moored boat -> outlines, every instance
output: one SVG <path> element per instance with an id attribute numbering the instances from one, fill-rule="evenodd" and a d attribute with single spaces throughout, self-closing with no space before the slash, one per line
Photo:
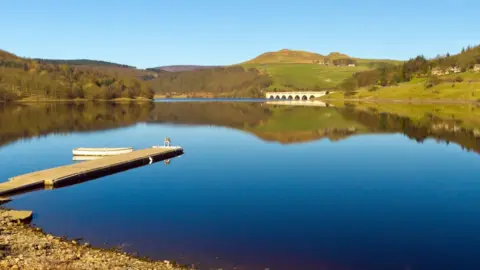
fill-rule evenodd
<path id="1" fill-rule="evenodd" d="M 111 156 L 129 153 L 133 151 L 133 147 L 124 147 L 120 148 L 74 148 L 72 152 L 74 156 Z"/>

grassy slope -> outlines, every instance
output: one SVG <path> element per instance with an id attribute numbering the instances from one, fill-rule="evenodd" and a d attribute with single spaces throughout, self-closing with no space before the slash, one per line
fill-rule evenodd
<path id="1" fill-rule="evenodd" d="M 396 86 L 391 86 L 380 88 L 375 91 L 368 91 L 368 88 L 360 88 L 355 95 L 347 97 L 349 98 L 372 99 L 395 99 L 402 100 L 417 99 L 440 100 L 469 100 L 476 101 L 480 100 L 480 73 L 467 72 L 459 74 L 443 76 L 439 77 L 442 79 L 453 79 L 454 77 L 461 76 L 465 81 L 453 83 L 449 82 L 445 83 L 441 83 L 431 88 L 425 89 L 425 78 L 418 78 L 406 83 L 402 83 Z M 344 97 L 343 92 L 336 92 L 324 97 L 328 99 L 343 99 Z"/>
<path id="2" fill-rule="evenodd" d="M 284 90 L 307 89 L 311 90 L 318 89 L 333 88 L 344 80 L 350 77 L 353 73 L 369 69 L 368 64 L 373 63 L 385 62 L 392 63 L 398 63 L 401 61 L 391 60 L 385 60 L 363 59 L 352 58 L 357 60 L 358 65 L 355 67 L 348 67 L 344 66 L 340 67 L 319 65 L 320 64 L 313 64 L 312 61 L 318 61 L 323 62 L 327 57 L 328 59 L 351 58 L 347 55 L 339 53 L 331 53 L 326 56 L 319 54 L 304 51 L 286 50 L 282 50 L 275 52 L 267 52 L 251 60 L 244 62 L 241 65 L 247 68 L 256 68 L 262 72 L 266 73 L 273 79 L 274 84 L 269 87 L 269 90 Z"/>
<path id="3" fill-rule="evenodd" d="M 365 66 L 349 67 L 338 67 L 326 66 L 315 64 L 307 64 L 303 63 L 299 64 L 291 63 L 281 63 L 277 64 L 244 64 L 243 66 L 247 68 L 256 68 L 262 72 L 266 73 L 273 79 L 274 83 L 269 88 L 270 90 L 309 89 L 317 89 L 332 88 L 350 76 L 355 72 L 369 69 Z"/>

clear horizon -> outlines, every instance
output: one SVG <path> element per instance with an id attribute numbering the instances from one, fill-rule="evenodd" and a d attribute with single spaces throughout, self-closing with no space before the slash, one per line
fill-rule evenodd
<path id="1" fill-rule="evenodd" d="M 222 1 L 208 1 L 198 2 L 187 0 L 181 3 L 148 1 L 138 1 L 131 3 L 107 0 L 100 3 L 90 0 L 75 3 L 51 0 L 39 2 L 31 0 L 19 2 L 10 1 L 2 4 L 2 14 L 0 21 L 5 39 L 0 48 L 22 57 L 60 59 L 86 59 L 107 61 L 144 68 L 171 65 L 231 65 L 251 59 L 265 52 L 286 49 L 301 50 L 324 54 L 336 51 L 360 58 L 391 59 L 405 60 L 420 54 L 430 57 L 447 53 L 455 54 L 464 47 L 480 43 L 479 25 L 477 12 L 480 8 L 480 2 L 468 0 L 460 1 L 441 0 L 437 1 L 426 0 L 421 3 L 410 0 L 394 3 L 374 0 L 359 2 L 352 0 L 345 0 L 324 2 L 300 0 L 293 4 L 282 4 L 277 1 L 257 1 L 247 0 L 240 3 L 226 3 Z"/>

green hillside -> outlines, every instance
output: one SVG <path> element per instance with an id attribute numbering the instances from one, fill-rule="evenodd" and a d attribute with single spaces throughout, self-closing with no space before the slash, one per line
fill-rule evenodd
<path id="1" fill-rule="evenodd" d="M 413 99 L 455 101 L 459 100 L 464 101 L 480 101 L 480 46 L 464 48 L 462 52 L 455 55 L 450 55 L 440 56 L 433 59 L 427 59 L 422 56 L 418 56 L 407 61 L 400 65 L 387 65 L 371 70 L 356 73 L 342 82 L 337 89 L 338 91 L 327 96 L 324 98 L 331 99 L 346 98 L 353 99 L 386 99 L 409 100 Z"/>
<path id="2" fill-rule="evenodd" d="M 379 66 L 387 64 L 397 64 L 401 63 L 400 61 L 392 60 L 359 59 L 337 52 L 333 52 L 327 55 L 323 55 L 315 53 L 303 51 L 283 49 L 275 52 L 268 52 L 260 55 L 239 65 L 248 68 L 255 68 L 268 75 L 274 82 L 267 88 L 274 91 L 295 90 L 320 90 L 333 88 L 357 72 L 373 69 Z"/>
<path id="3" fill-rule="evenodd" d="M 307 63 L 302 63 L 298 64 L 292 63 L 283 63 L 279 64 L 244 64 L 244 68 L 255 68 L 264 74 L 266 74 L 272 79 L 273 83 L 267 88 L 270 90 L 276 90 L 280 91 L 287 90 L 298 90 L 302 89 L 317 90 L 333 88 L 344 80 L 352 76 L 352 73 L 369 69 L 367 66 L 360 66 L 352 67 L 344 66 L 336 67 Z"/>

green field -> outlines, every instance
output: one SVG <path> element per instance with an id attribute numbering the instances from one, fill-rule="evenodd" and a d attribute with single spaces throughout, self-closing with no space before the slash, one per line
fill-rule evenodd
<path id="1" fill-rule="evenodd" d="M 340 67 L 327 66 L 315 64 L 305 64 L 288 63 L 284 64 L 242 64 L 246 68 L 256 68 L 261 72 L 269 75 L 273 79 L 274 83 L 269 88 L 269 90 L 284 90 L 307 89 L 311 90 L 318 89 L 333 88 L 345 79 L 350 77 L 355 72 L 367 70 L 367 66 L 348 67 L 344 66 Z"/>
<path id="2" fill-rule="evenodd" d="M 357 89 L 356 94 L 347 97 L 347 98 L 360 99 L 381 99 L 404 100 L 416 99 L 433 100 L 463 100 L 480 101 L 480 73 L 467 72 L 458 74 L 443 76 L 439 77 L 443 80 L 452 79 L 458 76 L 463 77 L 463 82 L 444 82 L 429 88 L 425 87 L 426 78 L 416 78 L 409 82 L 400 84 L 396 86 L 390 86 L 378 88 L 376 91 L 370 91 L 369 87 Z M 344 92 L 339 91 L 323 97 L 326 99 L 345 99 Z"/>

